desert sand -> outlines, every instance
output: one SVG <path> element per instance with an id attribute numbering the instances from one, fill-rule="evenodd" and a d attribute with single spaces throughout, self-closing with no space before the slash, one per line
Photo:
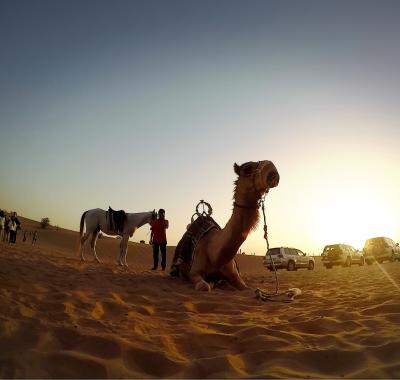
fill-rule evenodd
<path id="1" fill-rule="evenodd" d="M 294 272 L 278 271 L 281 291 L 296 286 L 303 291 L 292 303 L 261 302 L 254 297 L 254 288 L 274 291 L 274 275 L 263 268 L 261 256 L 238 256 L 239 265 L 245 281 L 252 289 L 240 292 L 224 286 L 207 293 L 195 291 L 192 285 L 181 280 L 170 278 L 167 272 L 149 270 L 152 265 L 151 246 L 130 242 L 128 257 L 129 269 L 118 268 L 116 262 L 119 242 L 113 239 L 99 239 L 98 253 L 103 262 L 99 266 L 87 250 L 87 263 L 81 263 L 76 252 L 78 232 L 52 228 L 39 231 L 39 242 L 32 248 L 29 240 L 23 244 L 21 231 L 15 246 L 0 243 L 0 378 L 295 378 L 400 378 L 400 262 L 358 267 L 325 269 L 317 259 L 315 271 L 301 270 Z M 24 229 L 38 228 L 38 223 L 21 218 Z M 168 259 L 170 264 L 174 248 L 168 247 Z"/>

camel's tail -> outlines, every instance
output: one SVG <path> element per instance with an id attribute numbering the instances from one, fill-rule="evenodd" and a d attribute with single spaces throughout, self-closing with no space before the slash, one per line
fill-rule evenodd
<path id="1" fill-rule="evenodd" d="M 81 241 L 83 234 L 84 227 L 85 217 L 87 213 L 87 211 L 86 211 L 82 214 L 81 218 L 80 223 L 79 237 L 78 244 L 78 250 L 79 250 L 81 245 Z"/>

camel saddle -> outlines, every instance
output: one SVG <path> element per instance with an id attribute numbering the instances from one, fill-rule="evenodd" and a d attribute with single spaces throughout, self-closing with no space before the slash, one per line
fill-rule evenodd
<path id="1" fill-rule="evenodd" d="M 110 230 L 115 232 L 118 234 L 122 234 L 124 229 L 125 222 L 127 217 L 125 211 L 123 210 L 117 210 L 119 211 L 113 210 L 110 206 L 108 210 L 109 218 L 109 226 Z"/>
<path id="2" fill-rule="evenodd" d="M 187 230 L 177 245 L 175 251 L 173 262 L 171 266 L 171 270 L 170 275 L 177 278 L 181 273 L 183 277 L 187 278 L 193 263 L 195 249 L 198 243 L 204 235 L 208 233 L 210 230 L 215 229 L 221 230 L 221 227 L 217 224 L 213 218 L 207 215 L 205 216 L 201 215 L 187 227 Z"/>

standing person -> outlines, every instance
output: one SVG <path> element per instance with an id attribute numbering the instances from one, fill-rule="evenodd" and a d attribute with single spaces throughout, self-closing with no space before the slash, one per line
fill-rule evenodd
<path id="1" fill-rule="evenodd" d="M 0 210 L 0 241 L 4 240 L 3 239 L 5 224 L 5 215 L 3 210 Z"/>
<path id="2" fill-rule="evenodd" d="M 14 211 L 11 215 L 9 226 L 10 226 L 10 233 L 9 242 L 14 244 L 16 243 L 17 231 L 21 228 L 20 225 L 21 224 L 17 217 L 17 213 L 15 212 Z"/>
<path id="3" fill-rule="evenodd" d="M 9 243 L 9 225 L 10 219 L 9 215 L 5 214 L 4 227 L 3 242 Z"/>
<path id="4" fill-rule="evenodd" d="M 35 245 L 36 241 L 37 241 L 38 235 L 37 231 L 36 230 L 33 232 L 33 236 L 31 245 Z"/>
<path id="5" fill-rule="evenodd" d="M 153 260 L 154 264 L 152 270 L 156 270 L 158 266 L 159 251 L 160 249 L 162 255 L 161 264 L 162 270 L 165 270 L 166 266 L 166 247 L 167 245 L 166 230 L 169 226 L 169 222 L 165 218 L 165 210 L 161 208 L 158 212 L 158 218 L 151 222 L 151 233 L 150 242 L 153 246 Z"/>
<path id="6" fill-rule="evenodd" d="M 17 224 L 13 215 L 12 215 L 9 221 L 9 241 L 10 245 L 11 243 L 15 244 L 16 243 L 17 225 Z"/>

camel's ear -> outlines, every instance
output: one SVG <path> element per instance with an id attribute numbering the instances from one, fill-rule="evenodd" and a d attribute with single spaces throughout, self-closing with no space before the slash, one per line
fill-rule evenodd
<path id="1" fill-rule="evenodd" d="M 240 173 L 240 167 L 241 166 L 237 165 L 237 163 L 234 163 L 234 171 L 239 177 Z"/>

